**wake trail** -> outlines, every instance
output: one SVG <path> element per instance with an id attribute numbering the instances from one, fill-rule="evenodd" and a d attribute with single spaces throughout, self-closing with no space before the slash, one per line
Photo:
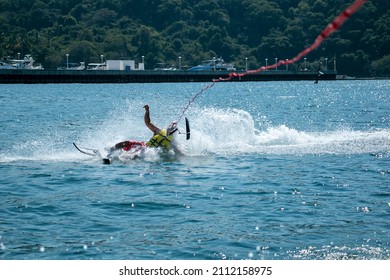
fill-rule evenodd
<path id="1" fill-rule="evenodd" d="M 194 133 L 189 143 L 183 142 L 189 155 L 201 155 L 214 154 L 218 155 L 269 154 L 285 155 L 326 154 L 337 154 L 341 155 L 354 154 L 372 154 L 381 153 L 390 155 L 390 129 L 379 129 L 363 131 L 345 128 L 332 131 L 304 131 L 289 127 L 285 125 L 278 125 L 260 124 L 264 129 L 260 130 L 256 128 L 256 123 L 250 114 L 246 111 L 234 109 L 213 109 L 196 109 L 192 117 L 193 129 Z"/>

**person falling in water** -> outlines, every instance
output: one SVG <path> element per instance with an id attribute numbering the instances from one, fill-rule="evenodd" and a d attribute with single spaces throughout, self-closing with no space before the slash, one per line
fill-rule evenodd
<path id="1" fill-rule="evenodd" d="M 137 141 L 133 140 L 125 141 L 117 143 L 114 147 L 110 148 L 108 158 L 116 151 L 121 149 L 127 151 L 133 150 L 135 152 L 139 152 L 143 150 L 143 147 L 160 148 L 167 152 L 168 151 L 173 150 L 175 153 L 180 155 L 184 153 L 180 150 L 174 140 L 174 133 L 178 131 L 177 123 L 172 121 L 166 129 L 161 129 L 152 123 L 150 118 L 149 105 L 145 105 L 143 108 L 145 109 L 144 121 L 147 127 L 153 132 L 153 136 L 149 141 L 145 142 Z"/>

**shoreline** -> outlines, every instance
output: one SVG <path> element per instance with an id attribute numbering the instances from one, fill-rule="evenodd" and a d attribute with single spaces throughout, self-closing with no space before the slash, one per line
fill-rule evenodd
<path id="1" fill-rule="evenodd" d="M 231 71 L 187 71 L 183 70 L 169 71 L 141 70 L 124 71 L 118 70 L 14 70 L 4 69 L 0 71 L 0 84 L 35 84 L 58 83 L 155 83 L 178 82 L 209 82 L 215 79 L 228 77 Z M 257 73 L 244 75 L 246 76 L 232 78 L 229 82 L 264 81 L 293 81 L 310 80 L 315 81 L 316 79 L 323 80 L 337 80 L 337 71 L 323 71 L 322 75 L 318 77 L 318 73 L 313 71 L 296 71 L 274 70 L 269 70 Z M 238 71 L 235 73 L 243 73 L 246 71 Z"/>

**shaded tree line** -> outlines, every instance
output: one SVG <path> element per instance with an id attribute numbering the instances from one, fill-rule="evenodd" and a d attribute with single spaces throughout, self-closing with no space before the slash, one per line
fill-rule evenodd
<path id="1" fill-rule="evenodd" d="M 313 42 L 322 29 L 350 4 L 342 0 L 171 0 L 0 0 L 0 57 L 16 58 L 17 53 L 30 54 L 46 68 L 55 68 L 64 62 L 67 53 L 73 62 L 99 62 L 101 54 L 107 59 L 133 59 L 139 62 L 144 59 L 147 68 L 152 68 L 157 63 L 162 62 L 177 66 L 180 55 L 182 65 L 197 65 L 200 61 L 214 57 L 222 57 L 228 62 L 234 63 L 238 69 L 244 69 L 247 63 L 249 68 L 256 69 L 265 64 L 266 57 L 272 64 L 275 58 L 282 59 L 291 58 Z M 373 0 L 368 2 L 337 31 L 316 50 L 307 57 L 307 67 L 317 67 L 320 60 L 329 62 L 329 68 L 333 69 L 333 62 L 337 58 L 337 69 L 339 73 L 357 76 L 390 76 L 390 2 L 386 0 Z M 289 67 L 289 69 L 301 69 L 303 61 Z"/>

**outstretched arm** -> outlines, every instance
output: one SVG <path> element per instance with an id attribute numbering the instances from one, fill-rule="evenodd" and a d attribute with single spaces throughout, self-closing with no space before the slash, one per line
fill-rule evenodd
<path id="1" fill-rule="evenodd" d="M 154 134 L 158 134 L 160 131 L 161 130 L 157 127 L 152 123 L 151 124 L 149 109 L 149 105 L 145 105 L 144 108 L 145 110 L 144 121 L 146 125 Z"/>

